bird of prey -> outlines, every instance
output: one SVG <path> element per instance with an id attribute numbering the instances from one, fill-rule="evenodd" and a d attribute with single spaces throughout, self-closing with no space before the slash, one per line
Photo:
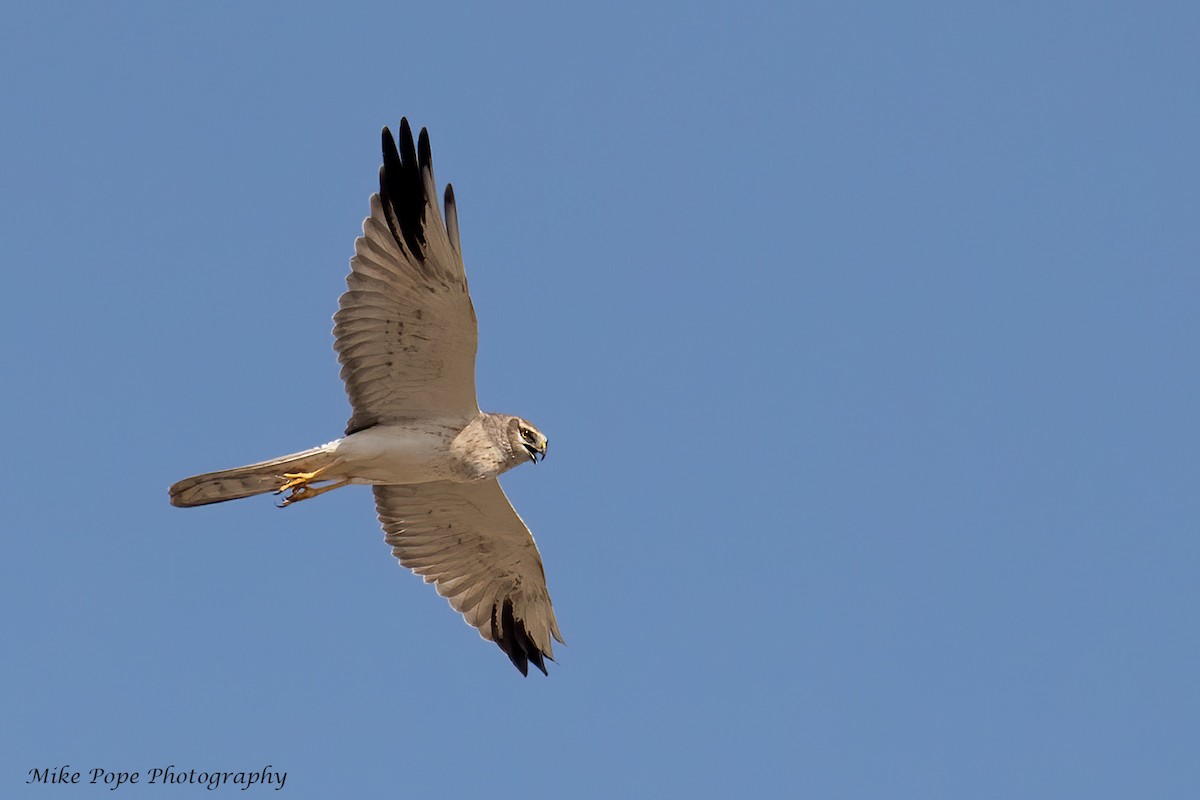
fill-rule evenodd
<path id="1" fill-rule="evenodd" d="M 431 582 L 484 638 L 495 642 L 525 676 L 530 662 L 546 674 L 545 659 L 553 660 L 551 637 L 562 642 L 548 593 L 541 558 L 531 534 L 502 491 L 496 476 L 522 463 L 545 459 L 548 438 L 522 417 L 479 410 L 473 370 L 477 347 L 477 323 L 465 276 L 453 188 L 445 187 L 444 220 L 439 210 L 427 130 L 422 129 L 416 147 L 406 118 L 399 127 L 399 148 L 387 126 L 382 131 L 383 158 L 379 192 L 373 195 L 334 321 L 335 346 L 352 411 L 344 437 L 301 452 L 242 467 L 185 478 L 170 488 L 171 504 L 187 508 L 270 492 L 284 495 L 280 505 L 287 506 L 349 484 L 371 484 L 385 540 L 400 563 Z"/>

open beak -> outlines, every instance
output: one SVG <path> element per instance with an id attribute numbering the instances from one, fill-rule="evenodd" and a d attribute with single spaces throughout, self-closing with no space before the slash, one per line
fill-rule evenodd
<path id="1" fill-rule="evenodd" d="M 542 460 L 545 459 L 548 447 L 548 440 L 543 440 L 536 445 L 523 443 L 523 446 L 529 454 L 534 464 L 538 463 L 538 456 L 540 455 Z"/>

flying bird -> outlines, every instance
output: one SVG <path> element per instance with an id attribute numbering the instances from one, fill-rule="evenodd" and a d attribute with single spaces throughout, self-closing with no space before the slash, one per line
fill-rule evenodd
<path id="1" fill-rule="evenodd" d="M 387 126 L 382 131 L 383 162 L 379 175 L 380 191 L 373 195 L 334 320 L 334 344 L 352 411 L 344 437 L 311 449 L 246 466 L 188 477 L 170 487 L 171 504 L 187 508 L 273 492 L 284 507 L 350 484 L 371 484 L 385 540 L 400 563 L 430 582 L 483 638 L 494 641 L 524 676 L 531 662 L 546 675 L 545 659 L 553 660 L 551 638 L 563 642 L 549 597 L 541 558 L 530 532 L 505 495 L 496 477 L 513 467 L 546 458 L 548 440 L 533 424 L 518 416 L 480 411 L 476 395 L 474 365 L 477 348 L 477 322 L 465 275 L 453 188 L 446 185 L 443 218 L 438 206 L 428 133 L 422 128 L 416 147 L 407 119 L 401 119 L 398 145 Z"/>

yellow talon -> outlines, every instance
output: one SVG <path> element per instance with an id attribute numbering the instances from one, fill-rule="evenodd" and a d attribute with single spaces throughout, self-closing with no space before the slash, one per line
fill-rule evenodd
<path id="1" fill-rule="evenodd" d="M 293 503 L 312 498 L 329 491 L 345 486 L 350 483 L 348 478 L 326 486 L 314 488 L 301 481 L 294 481 L 297 485 L 293 487 L 285 486 L 275 493 L 280 493 L 287 488 L 291 488 L 291 493 L 279 503 L 279 507 L 285 507 Z"/>
<path id="2" fill-rule="evenodd" d="M 315 497 L 326 492 L 347 485 L 350 479 L 344 479 L 324 487 L 314 488 L 309 484 L 326 479 L 322 476 L 332 468 L 340 466 L 341 461 L 337 460 L 313 472 L 285 473 L 281 476 L 285 480 L 274 493 L 279 494 L 290 491 L 290 493 L 279 505 L 283 507 L 295 502 Z"/>
<path id="3" fill-rule="evenodd" d="M 298 488 L 304 488 L 309 483 L 315 480 L 319 477 L 321 470 L 308 473 L 286 473 L 281 476 L 287 480 L 274 492 L 277 494 L 290 490 Z"/>

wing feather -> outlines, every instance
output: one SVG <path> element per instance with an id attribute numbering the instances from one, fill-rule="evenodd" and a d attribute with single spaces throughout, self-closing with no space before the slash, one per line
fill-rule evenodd
<path id="1" fill-rule="evenodd" d="M 477 346 L 477 324 L 465 277 L 453 192 L 447 186 L 446 224 L 439 211 L 428 136 L 423 129 L 416 146 L 407 120 L 401 120 L 398 146 L 389 129 L 383 128 L 383 165 L 380 171 L 380 191 L 371 197 L 370 214 L 363 223 L 363 235 L 356 240 L 347 286 L 334 319 L 335 344 L 352 410 L 346 434 L 380 423 L 431 417 L 469 418 L 478 412 L 474 379 L 474 363 Z"/>
<path id="2" fill-rule="evenodd" d="M 545 673 L 544 659 L 553 660 L 551 639 L 563 642 L 548 594 L 541 558 L 531 534 L 509 502 L 496 480 L 467 484 L 436 482 L 411 485 L 373 486 L 379 516 L 387 541 L 400 563 L 433 584 L 484 638 L 494 641 L 525 675 L 531 662 Z"/>

